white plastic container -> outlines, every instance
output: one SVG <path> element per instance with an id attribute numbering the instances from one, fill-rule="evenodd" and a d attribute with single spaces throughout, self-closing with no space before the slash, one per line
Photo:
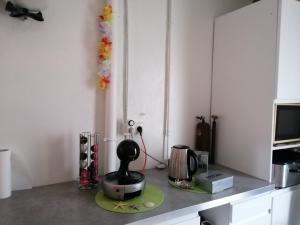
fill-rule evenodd
<path id="1" fill-rule="evenodd" d="M 2 199 L 7 198 L 11 196 L 11 153 L 9 149 L 0 149 L 0 199 Z"/>

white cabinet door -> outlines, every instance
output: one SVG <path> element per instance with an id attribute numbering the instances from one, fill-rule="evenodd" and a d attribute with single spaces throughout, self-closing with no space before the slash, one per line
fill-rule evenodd
<path id="1" fill-rule="evenodd" d="M 183 221 L 179 223 L 173 224 L 176 225 L 200 225 L 200 217 L 192 219 L 184 221 Z"/>
<path id="2" fill-rule="evenodd" d="M 275 194 L 273 198 L 272 209 L 272 225 L 300 225 L 300 185 L 298 189 L 290 191 L 279 190 L 274 192 L 276 195 Z M 276 194 L 276 192 L 278 192 L 281 194 Z"/>
<path id="3" fill-rule="evenodd" d="M 281 4 L 280 36 L 279 41 L 278 79 L 277 99 L 300 99 L 300 91 L 299 87 L 300 77 L 300 68 L 299 59 L 300 45 L 299 41 L 300 29 L 299 23 L 300 17 L 300 2 L 295 0 L 282 0 Z"/>
<path id="4" fill-rule="evenodd" d="M 234 223 L 229 224 L 232 225 L 271 225 L 271 215 L 268 213 L 264 213 L 257 216 L 258 217 L 253 217 L 249 219 L 244 220 L 240 222 Z"/>
<path id="5" fill-rule="evenodd" d="M 177 217 L 173 215 L 171 216 L 167 216 L 162 220 L 150 220 L 145 223 L 141 222 L 136 224 L 142 224 L 161 225 L 200 225 L 200 222 L 201 218 L 198 214 L 198 212 L 194 212 L 196 213 L 188 214 L 187 214 L 183 216 L 179 216 Z M 150 217 L 149 219 L 151 219 Z"/>
<path id="6" fill-rule="evenodd" d="M 232 203 L 232 213 L 231 224 L 229 225 L 271 225 L 271 214 L 272 198 L 270 194 L 268 194 L 256 198 L 248 199 L 247 200 L 235 203 Z"/>
<path id="7" fill-rule="evenodd" d="M 219 17 L 215 21 L 214 51 L 213 74 L 212 97 L 212 114 L 219 116 L 218 123 L 217 147 L 216 162 L 220 164 L 265 180 L 270 180 L 271 157 L 272 109 L 272 102 L 275 97 L 276 90 L 275 86 L 276 80 L 275 74 L 276 63 L 277 5 L 278 0 L 264 0 L 233 12 Z"/>

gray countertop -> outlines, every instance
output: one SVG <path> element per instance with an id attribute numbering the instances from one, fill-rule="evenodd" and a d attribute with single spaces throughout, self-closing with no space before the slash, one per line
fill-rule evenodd
<path id="1" fill-rule="evenodd" d="M 265 181 L 254 178 L 232 170 L 217 166 L 217 168 L 227 173 L 234 175 L 234 187 L 216 194 L 202 194 L 187 192 L 169 186 L 167 178 L 167 170 L 156 170 L 154 169 L 146 171 L 146 182 L 160 187 L 163 191 L 165 195 L 165 199 L 162 205 L 150 212 L 133 214 L 117 214 L 103 210 L 96 205 L 94 198 L 97 190 L 79 190 L 76 182 L 70 182 L 35 188 L 28 190 L 14 192 L 11 198 L 0 200 L 0 225 L 22 225 L 26 224 L 35 225 L 46 224 L 65 225 L 79 225 L 109 224 L 118 225 L 135 222 L 139 220 L 143 220 L 143 224 L 153 224 L 153 221 L 161 221 L 162 218 L 166 219 L 170 217 L 184 215 L 188 213 L 196 212 L 222 205 L 273 190 L 274 186 Z"/>

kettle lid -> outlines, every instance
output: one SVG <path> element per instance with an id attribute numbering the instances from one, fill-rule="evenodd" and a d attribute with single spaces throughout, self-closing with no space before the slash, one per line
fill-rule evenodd
<path id="1" fill-rule="evenodd" d="M 171 148 L 182 149 L 190 149 L 190 147 L 185 145 L 175 145 Z"/>

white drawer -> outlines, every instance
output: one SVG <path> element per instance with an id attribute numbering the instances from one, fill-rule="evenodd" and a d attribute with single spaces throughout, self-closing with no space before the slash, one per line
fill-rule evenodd
<path id="1" fill-rule="evenodd" d="M 196 218 L 184 221 L 174 224 L 175 225 L 199 225 L 200 223 L 200 217 L 198 217 Z"/>
<path id="2" fill-rule="evenodd" d="M 233 224 L 242 222 L 250 219 L 256 217 L 262 216 L 266 214 L 270 214 L 271 212 L 272 199 L 270 194 L 268 194 L 256 198 L 252 198 L 244 201 L 240 201 L 235 203 L 230 204 L 232 208 L 231 221 Z"/>

